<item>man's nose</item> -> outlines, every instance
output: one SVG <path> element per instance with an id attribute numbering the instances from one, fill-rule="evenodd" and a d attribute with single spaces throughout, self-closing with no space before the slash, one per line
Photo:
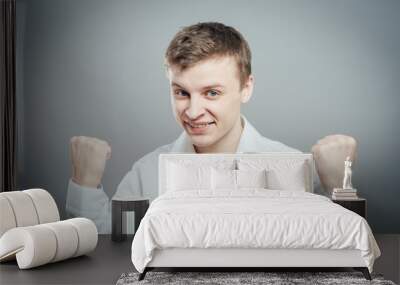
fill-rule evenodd
<path id="1" fill-rule="evenodd" d="M 185 112 L 186 115 L 190 120 L 194 120 L 204 114 L 205 110 L 203 105 L 202 98 L 196 98 L 196 96 L 192 96 L 190 99 L 189 107 L 188 107 Z"/>

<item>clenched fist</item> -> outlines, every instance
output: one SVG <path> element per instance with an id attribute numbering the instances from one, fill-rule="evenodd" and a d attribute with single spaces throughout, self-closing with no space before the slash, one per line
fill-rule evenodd
<path id="1" fill-rule="evenodd" d="M 344 135 L 329 135 L 317 141 L 317 143 L 312 147 L 311 151 L 315 159 L 316 167 L 322 186 L 330 193 L 332 193 L 333 188 L 342 188 L 344 173 L 344 162 L 349 155 L 351 161 L 353 161 L 352 166 L 354 168 L 354 163 L 357 157 L 357 142 L 353 137 Z"/>
<path id="2" fill-rule="evenodd" d="M 107 142 L 93 137 L 79 136 L 73 136 L 70 141 L 70 149 L 72 165 L 72 180 L 79 185 L 88 187 L 97 188 L 100 184 L 105 168 L 106 162 L 111 156 L 111 147 Z"/>

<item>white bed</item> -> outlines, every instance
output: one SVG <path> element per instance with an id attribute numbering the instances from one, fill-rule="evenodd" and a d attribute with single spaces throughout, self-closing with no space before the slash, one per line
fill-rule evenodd
<path id="1" fill-rule="evenodd" d="M 250 154 L 161 154 L 159 160 L 159 197 L 152 202 L 136 233 L 132 245 L 132 261 L 137 270 L 143 274 L 139 277 L 143 279 L 147 270 L 157 267 L 341 267 L 361 268 L 366 278 L 370 278 L 374 260 L 381 254 L 366 220 L 354 213 L 334 203 L 327 197 L 313 194 L 313 182 L 314 162 L 311 154 L 285 153 L 257 153 Z M 221 173 L 232 173 L 232 169 L 239 169 L 235 177 L 235 188 L 227 187 L 226 181 L 215 183 L 220 174 L 211 174 L 211 189 L 208 184 L 209 166 L 222 171 Z M 251 187 L 258 176 L 247 181 L 244 177 L 239 183 L 239 176 L 261 173 L 259 169 L 268 169 L 267 182 L 275 187 Z M 192 177 L 186 170 L 194 167 L 204 169 Z M 241 182 L 245 187 L 237 188 Z M 182 168 L 172 170 L 177 165 Z M 291 189 L 278 189 L 290 186 Z M 187 188 L 187 183 L 191 184 L 191 188 Z"/>

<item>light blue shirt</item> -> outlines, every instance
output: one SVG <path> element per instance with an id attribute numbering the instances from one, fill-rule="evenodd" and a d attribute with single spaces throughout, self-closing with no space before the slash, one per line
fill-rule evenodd
<path id="1" fill-rule="evenodd" d="M 118 199 L 127 200 L 133 197 L 144 196 L 149 197 L 150 202 L 158 196 L 158 158 L 160 153 L 195 153 L 195 150 L 187 134 L 184 131 L 173 143 L 162 146 L 144 156 L 133 164 L 132 168 L 123 178 L 118 187 L 112 199 Z M 68 187 L 66 206 L 66 210 L 69 216 L 74 217 L 85 217 L 93 220 L 97 227 L 99 233 L 111 233 L 111 201 L 102 187 L 98 189 L 80 186 L 75 183 L 70 179 Z M 292 152 L 301 153 L 301 151 L 290 147 L 280 142 L 271 140 L 261 135 L 247 120 L 242 114 L 241 116 L 243 129 L 237 150 L 237 153 L 259 152 Z M 314 168 L 314 193 L 323 193 L 318 176 Z"/>

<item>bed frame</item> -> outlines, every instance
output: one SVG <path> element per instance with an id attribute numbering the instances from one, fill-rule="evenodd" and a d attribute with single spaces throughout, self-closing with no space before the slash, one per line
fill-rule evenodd
<path id="1" fill-rule="evenodd" d="M 213 248 L 209 249 L 187 248 L 169 248 L 171 249 L 156 250 L 152 260 L 145 269 L 139 276 L 139 280 L 143 279 L 148 271 L 158 268 L 171 268 L 200 269 L 210 271 L 215 271 L 212 269 L 220 269 L 238 271 L 261 271 L 284 268 L 285 271 L 298 268 L 305 269 L 335 269 L 339 267 L 353 268 L 354 270 L 361 271 L 367 280 L 372 279 L 359 250 L 339 250 L 317 249 L 243 249 L 235 248 L 217 249 Z"/>
<path id="2" fill-rule="evenodd" d="M 165 268 L 204 269 L 207 271 L 212 271 L 223 268 L 235 271 L 264 271 L 267 269 L 284 269 L 290 271 L 290 269 L 303 268 L 309 269 L 322 268 L 330 269 L 337 268 L 349 267 L 362 272 L 367 281 L 372 279 L 359 250 L 302 249 L 265 249 L 243 248 L 169 248 L 155 250 L 153 258 L 144 270 L 139 276 L 139 280 L 143 280 L 147 272 L 151 270 Z M 281 159 L 300 160 L 305 162 L 307 166 L 305 175 L 307 176 L 306 183 L 306 191 L 313 193 L 313 175 L 315 175 L 314 161 L 312 155 L 307 153 L 246 153 L 224 154 L 199 154 L 177 153 L 160 154 L 159 159 L 159 194 L 163 194 L 166 190 L 166 162 L 177 159 L 189 159 L 193 161 L 199 161 L 209 160 L 213 161 L 226 160 L 232 160 L 233 164 L 236 159 L 244 158 Z"/>

